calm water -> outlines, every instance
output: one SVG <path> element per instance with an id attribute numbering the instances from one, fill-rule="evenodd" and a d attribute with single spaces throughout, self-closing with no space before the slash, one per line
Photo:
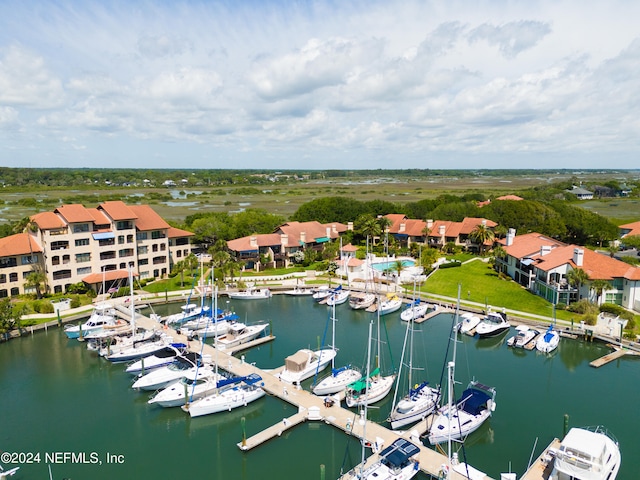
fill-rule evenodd
<path id="1" fill-rule="evenodd" d="M 144 479 L 207 478 L 244 479 L 264 478 L 321 479 L 321 465 L 325 466 L 327 479 L 338 477 L 341 467 L 351 468 L 360 458 L 359 444 L 328 425 L 308 422 L 251 451 L 242 453 L 236 445 L 242 438 L 242 416 L 249 436 L 296 412 L 292 407 L 277 399 L 265 397 L 244 410 L 193 419 L 180 410 L 156 408 L 146 404 L 148 395 L 130 389 L 131 380 L 120 365 L 112 365 L 96 356 L 77 341 L 67 340 L 61 330 L 54 329 L 0 345 L 0 379 L 2 414 L 0 418 L 0 451 L 40 453 L 40 463 L 23 465 L 15 479 L 48 479 L 45 453 L 85 453 L 88 462 L 95 459 L 103 464 L 78 464 L 59 456 L 52 466 L 53 478 L 87 479 L 140 478 Z M 607 352 L 603 346 L 562 339 L 559 350 L 551 357 L 507 348 L 502 340 L 464 338 L 458 343 L 456 372 L 458 393 L 472 377 L 497 389 L 497 408 L 492 419 L 468 439 L 465 451 L 468 462 L 497 479 L 501 471 L 524 472 L 537 437 L 536 457 L 553 437 L 562 435 L 564 413 L 570 414 L 570 426 L 604 425 L 615 434 L 622 446 L 623 462 L 618 480 L 636 479 L 640 460 L 635 454 L 640 421 L 636 408 L 640 397 L 639 360 L 629 357 L 595 370 L 587 364 Z M 241 319 L 249 322 L 270 321 L 277 339 L 245 353 L 246 360 L 267 369 L 282 365 L 285 357 L 304 347 L 316 348 L 325 339 L 330 340 L 329 309 L 306 298 L 275 296 L 268 301 L 232 302 Z M 368 323 L 375 315 L 352 310 L 345 304 L 336 308 L 337 324 L 338 364 L 365 365 Z M 414 363 L 426 365 L 426 375 L 432 383 L 440 383 L 452 316 L 443 314 L 420 326 Z M 397 366 L 406 327 L 397 313 L 382 318 L 390 341 L 381 354 L 383 367 L 389 365 L 389 350 Z M 383 422 L 391 407 L 392 395 L 369 411 L 372 420 Z M 161 314 L 179 311 L 179 304 L 155 310 Z M 108 455 L 122 463 L 105 463 Z"/>

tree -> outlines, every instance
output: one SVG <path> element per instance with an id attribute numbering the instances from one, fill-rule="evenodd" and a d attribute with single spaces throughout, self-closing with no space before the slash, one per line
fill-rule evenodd
<path id="1" fill-rule="evenodd" d="M 330 262 L 327 268 L 327 270 L 329 278 L 329 286 L 331 286 L 331 277 L 335 277 L 338 267 L 338 266 L 336 262 Z"/>
<path id="2" fill-rule="evenodd" d="M 470 239 L 479 245 L 480 254 L 484 254 L 485 243 L 489 241 L 493 241 L 494 237 L 493 231 L 485 224 L 478 224 L 469 235 Z"/>
<path id="3" fill-rule="evenodd" d="M 606 290 L 610 290 L 613 288 L 609 282 L 605 280 L 601 279 L 596 279 L 591 282 L 590 287 L 591 291 L 595 292 L 596 296 L 596 303 L 600 304 L 600 300 L 603 294 Z"/>
<path id="4" fill-rule="evenodd" d="M 20 328 L 20 322 L 23 311 L 14 309 L 9 298 L 0 300 L 0 334 L 4 336 L 5 340 L 8 340 L 9 332 L 17 328 Z"/>
<path id="5" fill-rule="evenodd" d="M 36 298 L 41 300 L 43 288 L 46 292 L 47 288 L 47 277 L 44 271 L 38 266 L 35 264 L 33 269 L 27 276 L 25 280 L 24 286 L 27 290 L 27 288 L 34 288 L 36 292 Z"/>
<path id="6" fill-rule="evenodd" d="M 578 296 L 580 299 L 580 290 L 582 286 L 590 279 L 588 275 L 582 268 L 576 268 L 578 269 L 573 269 L 566 273 L 567 280 L 571 286 L 575 286 L 578 291 Z"/>
<path id="7" fill-rule="evenodd" d="M 180 274 L 181 278 L 181 281 L 180 286 L 183 287 L 184 285 L 184 272 L 187 268 L 186 264 L 184 260 L 175 263 L 173 267 L 173 272 L 177 273 L 175 274 Z"/>
<path id="8" fill-rule="evenodd" d="M 354 222 L 354 229 L 365 239 L 369 237 L 373 238 L 379 236 L 381 232 L 381 228 L 377 220 L 373 215 L 367 214 L 363 214 L 358 217 Z"/>

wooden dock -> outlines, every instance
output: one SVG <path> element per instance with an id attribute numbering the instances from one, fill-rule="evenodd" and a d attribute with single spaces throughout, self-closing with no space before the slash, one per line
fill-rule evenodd
<path id="1" fill-rule="evenodd" d="M 442 309 L 438 308 L 434 310 L 429 312 L 423 316 L 418 318 L 414 320 L 416 324 L 417 323 L 422 323 L 430 319 L 439 314 L 444 313 L 449 313 L 451 312 L 447 309 Z"/>
<path id="2" fill-rule="evenodd" d="M 551 443 L 528 469 L 520 479 L 521 480 L 547 480 L 551 473 L 553 466 L 553 455 L 550 454 L 550 450 L 557 450 L 560 446 L 560 439 L 555 438 Z"/>
<path id="3" fill-rule="evenodd" d="M 233 356 L 228 351 L 216 350 L 212 345 L 204 344 L 199 340 L 189 339 L 168 327 L 164 327 L 154 320 L 136 313 L 136 324 L 143 328 L 161 330 L 172 336 L 175 342 L 182 342 L 188 345 L 191 351 L 206 354 L 218 359 L 218 367 L 238 376 L 246 376 L 252 373 L 260 375 L 263 380 L 262 388 L 268 393 L 298 408 L 298 413 L 281 422 L 253 435 L 238 445 L 240 449 L 247 450 L 279 436 L 286 430 L 308 419 L 320 420 L 373 445 L 380 438 L 383 442 L 383 447 L 391 444 L 398 438 L 402 437 L 414 443 L 420 450 L 418 457 L 420 469 L 426 474 L 437 477 L 442 465 L 447 463 L 447 457 L 423 445 L 419 438 L 412 438 L 413 429 L 408 431 L 393 431 L 374 422 L 368 421 L 365 428 L 358 414 L 337 404 L 330 406 L 324 405 L 324 399 L 298 387 L 281 382 L 277 375 L 278 369 L 266 371 Z M 368 461 L 375 461 L 377 454 L 373 454 Z M 455 474 L 450 478 L 465 478 Z M 245 343 L 243 348 L 248 348 Z"/>
<path id="4" fill-rule="evenodd" d="M 633 355 L 640 356 L 640 352 L 623 348 L 617 347 L 613 347 L 617 349 L 615 351 L 597 359 L 589 363 L 591 367 L 598 368 L 604 365 L 620 358 L 626 355 Z"/>

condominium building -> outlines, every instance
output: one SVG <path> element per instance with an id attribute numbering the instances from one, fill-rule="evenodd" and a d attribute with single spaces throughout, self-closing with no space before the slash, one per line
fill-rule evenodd
<path id="1" fill-rule="evenodd" d="M 72 284 L 83 282 L 100 292 L 100 284 L 111 284 L 127 279 L 130 267 L 139 278 L 164 278 L 175 263 L 190 254 L 192 233 L 172 227 L 147 205 L 127 205 L 121 201 L 107 201 L 94 208 L 88 208 L 78 204 L 63 205 L 50 212 L 44 212 L 33 215 L 24 233 L 0 239 L 0 297 L 31 292 L 24 285 L 26 277 L 34 270 L 41 269 L 47 276 L 47 289 L 54 293 L 63 293 Z M 3 276 L 7 279 L 6 287 L 1 283 Z"/>

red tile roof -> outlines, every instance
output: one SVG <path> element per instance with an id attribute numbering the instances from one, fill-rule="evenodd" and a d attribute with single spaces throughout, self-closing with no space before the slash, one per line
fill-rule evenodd
<path id="1" fill-rule="evenodd" d="M 107 201 L 98 206 L 98 209 L 103 210 L 111 219 L 115 221 L 124 220 L 135 220 L 137 217 L 135 213 L 124 202 L 120 201 Z"/>
<path id="2" fill-rule="evenodd" d="M 506 246 L 506 239 L 499 240 L 506 252 L 513 257 L 520 259 L 527 257 L 532 257 L 539 254 L 542 246 L 551 246 L 552 249 L 557 247 L 566 246 L 564 243 L 538 233 L 530 233 L 516 236 L 512 245 L 510 246 Z"/>
<path id="3" fill-rule="evenodd" d="M 41 230 L 45 230 L 58 229 L 66 227 L 66 224 L 59 216 L 52 212 L 43 212 L 31 216 L 30 218 L 32 222 L 36 223 Z"/>
<path id="4" fill-rule="evenodd" d="M 94 219 L 90 212 L 83 205 L 79 204 L 67 204 L 59 207 L 54 210 L 54 213 L 57 213 L 62 216 L 67 223 L 80 223 L 93 222 Z"/>
<path id="5" fill-rule="evenodd" d="M 276 246 L 281 244 L 281 235 L 276 233 L 271 234 L 259 234 L 257 235 L 244 237 L 228 241 L 227 245 L 230 250 L 238 252 L 247 251 L 253 251 L 258 250 L 259 247 L 267 247 Z M 255 236 L 256 246 L 251 246 L 251 238 Z M 293 245 L 290 242 L 289 245 Z"/>
<path id="6" fill-rule="evenodd" d="M 111 221 L 107 217 L 102 210 L 100 210 L 97 208 L 90 208 L 86 210 L 88 210 L 92 216 L 94 221 L 95 225 L 110 225 Z"/>
<path id="7" fill-rule="evenodd" d="M 494 200 L 505 201 L 519 201 L 524 200 L 523 198 L 515 195 L 513 195 L 509 194 L 511 195 L 506 195 L 499 197 L 498 197 Z"/>
<path id="8" fill-rule="evenodd" d="M 315 220 L 308 222 L 289 222 L 282 225 L 276 229 L 276 233 L 282 233 L 288 235 L 288 246 L 299 245 L 301 233 L 305 232 L 306 238 L 305 243 L 313 243 L 316 239 L 325 238 L 329 238 L 334 239 L 338 238 L 340 233 L 346 231 L 346 226 L 339 223 L 335 223 L 321 224 Z"/>
<path id="9" fill-rule="evenodd" d="M 191 236 L 195 235 L 194 233 L 176 228 L 174 227 L 169 227 L 167 232 L 168 238 L 175 238 Z"/>
<path id="10" fill-rule="evenodd" d="M 21 255 L 27 255 L 35 253 L 40 253 L 43 251 L 41 247 L 31 235 L 26 233 L 19 233 L 8 237 L 0 238 L 0 257 L 5 257 Z"/>
<path id="11" fill-rule="evenodd" d="M 82 281 L 88 284 L 95 284 L 99 283 L 103 281 L 110 281 L 123 279 L 127 279 L 129 275 L 129 272 L 125 270 L 110 270 L 103 273 L 93 273 L 86 276 L 82 278 Z M 133 277 L 138 275 L 133 271 Z"/>
<path id="12" fill-rule="evenodd" d="M 630 230 L 623 236 L 629 236 L 640 235 L 640 221 L 637 222 L 630 223 L 628 224 L 621 225 L 620 224 L 619 229 L 624 230 Z"/>
<path id="13" fill-rule="evenodd" d="M 350 243 L 342 247 L 342 251 L 345 252 L 355 252 L 359 249 L 355 246 L 354 246 Z"/>
<path id="14" fill-rule="evenodd" d="M 171 226 L 148 205 L 136 205 L 128 207 L 137 218 L 135 224 L 138 231 L 146 231 L 167 229 Z"/>
<path id="15" fill-rule="evenodd" d="M 476 227 L 480 225 L 484 222 L 488 228 L 493 228 L 497 226 L 496 222 L 487 219 L 481 218 L 467 217 L 463 219 L 461 228 L 460 233 L 468 235 L 472 233 Z"/>

